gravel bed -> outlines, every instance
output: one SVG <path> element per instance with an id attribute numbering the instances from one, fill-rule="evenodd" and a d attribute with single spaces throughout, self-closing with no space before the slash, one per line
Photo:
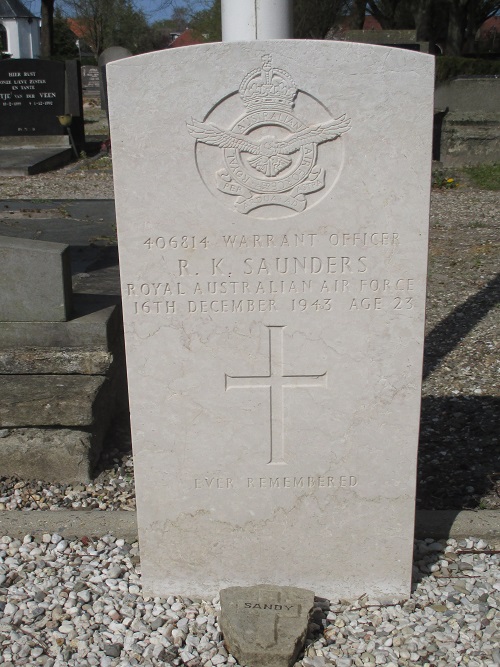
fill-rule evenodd
<path id="1" fill-rule="evenodd" d="M 105 166 L 99 169 L 100 163 L 93 158 L 87 158 L 66 166 L 56 171 L 29 176 L 17 177 L 0 177 L 0 199 L 56 199 L 114 199 L 114 194 L 112 171 L 110 165 L 103 162 Z"/>
<path id="2" fill-rule="evenodd" d="M 225 648 L 218 624 L 219 601 L 176 597 L 148 598 L 141 595 L 139 546 L 108 535 L 97 541 L 86 538 L 70 542 L 55 534 L 47 534 L 38 542 L 28 535 L 22 541 L 0 536 L 0 665 L 59 667 L 127 667 L 135 665 L 185 665 L 189 667 L 209 667 L 237 663 Z M 377 665 L 392 667 L 449 667 L 459 665 L 471 667 L 494 667 L 500 663 L 499 632 L 500 610 L 500 552 L 491 550 L 485 541 L 470 538 L 462 541 L 435 542 L 431 540 L 416 541 L 413 594 L 406 602 L 384 605 L 365 596 L 352 603 L 317 598 L 304 655 L 297 665 L 307 667 L 363 667 Z"/>

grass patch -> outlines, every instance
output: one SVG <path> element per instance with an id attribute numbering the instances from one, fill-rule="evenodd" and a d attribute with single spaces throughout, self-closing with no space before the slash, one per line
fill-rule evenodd
<path id="1" fill-rule="evenodd" d="M 487 190 L 500 190 L 500 163 L 497 164 L 472 166 L 463 168 L 464 172 L 477 187 Z"/>
<path id="2" fill-rule="evenodd" d="M 103 156 L 96 159 L 87 159 L 81 167 L 83 169 L 91 171 L 96 170 L 112 170 L 112 158 L 109 156 Z"/>
<path id="3" fill-rule="evenodd" d="M 434 170 L 432 176 L 432 187 L 440 189 L 453 189 L 458 188 L 459 184 L 456 179 L 448 174 L 441 170 Z"/>

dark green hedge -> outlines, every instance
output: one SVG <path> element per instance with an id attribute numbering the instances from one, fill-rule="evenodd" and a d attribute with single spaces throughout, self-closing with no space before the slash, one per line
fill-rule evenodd
<path id="1" fill-rule="evenodd" d="M 500 75 L 500 60 L 491 60 L 476 58 L 453 57 L 447 56 L 436 56 L 436 82 L 441 83 L 460 75 Z"/>

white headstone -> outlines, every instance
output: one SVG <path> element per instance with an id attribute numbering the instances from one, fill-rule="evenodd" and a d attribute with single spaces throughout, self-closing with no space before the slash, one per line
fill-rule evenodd
<path id="1" fill-rule="evenodd" d="M 433 57 L 379 46 L 330 42 L 274 41 L 199 46 L 138 56 L 109 65 L 112 141 L 143 581 L 152 594 L 214 595 L 221 587 L 262 583 L 310 588 L 323 597 L 353 597 L 366 593 L 383 599 L 406 596 L 410 589 L 417 444 L 423 340 L 433 92 Z"/>

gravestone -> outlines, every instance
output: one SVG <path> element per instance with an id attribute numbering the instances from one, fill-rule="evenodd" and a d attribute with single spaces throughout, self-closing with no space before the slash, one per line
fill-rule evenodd
<path id="1" fill-rule="evenodd" d="M 21 238 L 0 236 L 0 288 L 1 292 L 0 313 L 0 322 L 62 322 L 67 320 L 70 314 L 72 290 L 71 285 L 71 269 L 68 245 Z M 26 280 L 26 276 L 36 276 L 36 280 Z"/>
<path id="2" fill-rule="evenodd" d="M 57 482 L 89 481 L 111 419 L 125 397 L 123 393 L 120 312 L 108 295 L 99 296 L 99 289 L 106 289 L 106 280 L 96 267 L 87 278 L 78 280 L 79 288 L 90 292 L 73 294 L 69 248 L 67 244 L 6 236 L 0 237 L 0 415 L 0 467 L 3 475 Z M 58 233 L 63 237 L 79 232 L 62 229 Z M 23 222 L 18 218 L 19 230 L 29 234 Z"/>
<path id="3" fill-rule="evenodd" d="M 434 157 L 448 167 L 481 164 L 494 164 L 500 161 L 500 75 L 490 76 L 461 76 L 439 85 L 435 92 L 434 105 L 436 114 L 435 131 L 435 146 Z"/>
<path id="4" fill-rule="evenodd" d="M 100 89 L 101 107 L 102 110 L 108 111 L 108 98 L 107 73 L 106 69 L 108 64 L 114 61 L 130 57 L 132 54 L 128 49 L 118 46 L 112 46 L 104 50 L 100 55 L 98 61 Z"/>
<path id="5" fill-rule="evenodd" d="M 0 173 L 11 176 L 32 174 L 62 165 L 70 160 L 72 153 L 67 129 L 58 119 L 68 113 L 72 116 L 71 130 L 77 149 L 84 149 L 83 114 L 80 71 L 76 61 L 59 62 L 33 59 L 0 60 L 0 109 L 2 116 L 0 127 Z"/>
<path id="6" fill-rule="evenodd" d="M 139 56 L 109 65 L 108 72 L 118 232 L 135 467 L 143 585 L 150 594 L 214 595 L 220 588 L 260 583 L 307 588 L 326 598 L 354 598 L 364 593 L 383 599 L 402 598 L 410 593 L 417 444 L 423 339 L 432 124 L 433 58 L 410 51 L 350 43 L 284 40 L 199 46 Z"/>
<path id="7" fill-rule="evenodd" d="M 82 87 L 84 96 L 100 96 L 100 83 L 99 68 L 96 66 L 81 66 L 82 82 Z"/>
<path id="8" fill-rule="evenodd" d="M 61 62 L 25 59 L 0 61 L 0 107 L 2 111 L 2 122 L 0 126 L 0 135 L 13 137 L 60 136 L 66 133 L 56 117 L 65 113 L 65 64 Z"/>

